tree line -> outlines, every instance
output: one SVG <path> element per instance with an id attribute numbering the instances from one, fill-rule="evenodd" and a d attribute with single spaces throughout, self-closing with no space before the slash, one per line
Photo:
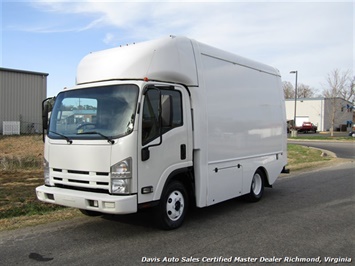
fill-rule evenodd
<path id="1" fill-rule="evenodd" d="M 315 89 L 305 84 L 299 83 L 297 87 L 297 98 L 307 98 L 320 97 L 322 96 L 326 98 L 341 98 L 346 100 L 354 104 L 355 98 L 355 90 L 354 86 L 355 82 L 355 76 L 350 75 L 352 74 L 350 70 L 344 71 L 340 71 L 339 69 L 335 69 L 327 75 L 325 84 L 323 86 L 323 91 L 321 92 L 316 91 Z M 295 99 L 295 90 L 294 86 L 291 82 L 285 81 L 283 83 L 283 88 L 285 99 Z"/>

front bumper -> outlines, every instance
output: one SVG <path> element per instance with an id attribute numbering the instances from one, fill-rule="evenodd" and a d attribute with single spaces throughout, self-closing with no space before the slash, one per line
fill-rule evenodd
<path id="1" fill-rule="evenodd" d="M 36 193 L 38 199 L 44 202 L 66 206 L 81 209 L 111 214 L 124 214 L 133 213 L 137 212 L 137 195 L 118 196 L 114 196 L 105 194 L 86 192 L 74 190 L 65 189 L 53 187 L 48 187 L 43 185 L 36 188 Z"/>

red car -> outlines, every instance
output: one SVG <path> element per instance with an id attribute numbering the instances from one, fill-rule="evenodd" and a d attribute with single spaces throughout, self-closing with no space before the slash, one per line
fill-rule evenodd
<path id="1" fill-rule="evenodd" d="M 296 127 L 296 129 L 298 132 L 302 132 L 306 133 L 308 132 L 312 132 L 316 133 L 317 131 L 317 125 L 316 127 L 313 123 L 309 122 L 303 122 L 302 126 L 300 127 Z"/>

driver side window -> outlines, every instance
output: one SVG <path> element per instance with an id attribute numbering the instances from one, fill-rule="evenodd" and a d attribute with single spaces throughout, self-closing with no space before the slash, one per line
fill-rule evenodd
<path id="1" fill-rule="evenodd" d="M 159 101 L 160 94 L 158 90 L 149 90 L 146 94 L 144 103 L 143 107 L 142 128 L 142 145 L 146 144 L 154 139 L 159 136 L 159 129 L 160 125 L 159 116 L 159 111 L 160 99 Z"/>
<path id="2" fill-rule="evenodd" d="M 163 90 L 152 89 L 146 93 L 143 107 L 142 128 L 142 144 L 143 146 L 160 136 L 160 134 L 163 134 L 176 127 L 183 125 L 182 114 L 182 105 L 181 94 L 179 91 L 171 90 Z M 159 112 L 160 108 L 162 108 L 162 112 L 160 115 Z M 166 107 L 166 103 L 169 101 L 168 107 Z"/>

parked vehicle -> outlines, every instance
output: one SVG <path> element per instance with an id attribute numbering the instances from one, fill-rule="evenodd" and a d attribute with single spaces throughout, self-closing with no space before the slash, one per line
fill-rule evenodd
<path id="1" fill-rule="evenodd" d="M 296 130 L 299 132 L 307 133 L 310 132 L 316 133 L 317 131 L 317 126 L 310 122 L 303 122 L 301 127 L 296 127 Z"/>
<path id="2" fill-rule="evenodd" d="M 159 225 L 166 229 L 178 228 L 182 223 L 189 206 L 205 207 L 245 194 L 250 201 L 259 201 L 263 195 L 264 187 L 271 187 L 287 163 L 287 143 L 285 107 L 279 71 L 271 67 L 212 47 L 187 38 L 170 36 L 166 38 L 92 53 L 83 58 L 78 67 L 76 86 L 61 92 L 55 97 L 43 102 L 43 123 L 45 135 L 44 160 L 45 164 L 44 185 L 36 188 L 38 199 L 45 202 L 77 208 L 87 215 L 134 213 L 143 208 L 155 207 Z"/>

